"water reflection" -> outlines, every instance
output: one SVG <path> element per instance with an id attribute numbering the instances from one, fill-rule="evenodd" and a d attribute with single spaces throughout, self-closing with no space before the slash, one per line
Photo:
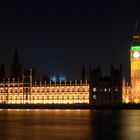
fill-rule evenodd
<path id="1" fill-rule="evenodd" d="M 1 139 L 10 140 L 23 140 L 27 139 L 42 140 L 46 139 L 47 140 L 61 140 L 65 139 L 70 140 L 83 140 L 104 139 L 129 140 L 140 139 L 140 110 L 131 110 L 111 111 L 107 110 L 101 111 L 79 110 L 0 110 L 0 135 Z"/>
<path id="2" fill-rule="evenodd" d="M 123 131 L 122 136 L 123 137 L 128 140 L 140 140 L 140 111 L 138 110 L 134 110 L 132 111 L 128 111 L 122 112 L 123 114 L 121 118 L 122 118 L 121 121 L 121 131 Z"/>

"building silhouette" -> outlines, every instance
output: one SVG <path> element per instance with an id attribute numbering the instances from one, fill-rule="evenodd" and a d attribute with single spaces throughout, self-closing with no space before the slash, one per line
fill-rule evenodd
<path id="1" fill-rule="evenodd" d="M 0 79 L 1 83 L 5 78 L 6 80 L 6 75 L 4 65 L 4 63 L 2 61 L 0 68 Z"/>
<path id="2" fill-rule="evenodd" d="M 15 81 L 19 81 L 18 80 L 22 81 L 22 66 L 19 59 L 19 56 L 17 47 L 16 47 L 13 59 L 11 66 L 11 71 L 10 78 L 13 79 L 13 77 Z"/>
<path id="3" fill-rule="evenodd" d="M 117 69 L 112 66 L 111 65 L 110 76 L 102 76 L 101 66 L 96 67 L 90 66 L 89 70 L 89 74 L 90 94 L 90 104 L 93 105 L 117 105 L 121 104 L 122 100 L 122 70 L 121 66 L 119 67 L 121 68 Z"/>

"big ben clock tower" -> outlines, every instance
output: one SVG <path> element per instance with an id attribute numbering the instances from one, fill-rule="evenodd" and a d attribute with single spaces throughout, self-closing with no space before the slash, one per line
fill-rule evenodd
<path id="1" fill-rule="evenodd" d="M 136 26 L 136 30 L 133 36 L 133 40 L 132 44 L 130 48 L 130 60 L 131 76 L 131 101 L 134 103 L 140 103 L 140 36 L 137 28 L 137 24 Z"/>

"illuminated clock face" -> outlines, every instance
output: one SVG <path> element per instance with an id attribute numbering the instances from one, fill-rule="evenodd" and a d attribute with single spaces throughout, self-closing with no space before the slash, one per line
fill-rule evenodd
<path id="1" fill-rule="evenodd" d="M 135 58 L 139 58 L 140 57 L 140 53 L 137 51 L 133 53 L 133 57 Z"/>

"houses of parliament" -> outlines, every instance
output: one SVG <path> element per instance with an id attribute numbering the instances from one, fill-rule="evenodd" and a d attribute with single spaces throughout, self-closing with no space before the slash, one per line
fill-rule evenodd
<path id="1" fill-rule="evenodd" d="M 89 85 L 88 81 L 83 78 L 83 80 L 77 81 L 53 81 L 47 78 L 44 78 L 43 81 L 39 81 L 34 79 L 34 72 L 31 68 L 29 69 L 23 69 L 21 64 L 19 60 L 19 57 L 17 48 L 16 48 L 13 60 L 11 67 L 11 70 L 10 77 L 6 77 L 5 71 L 4 68 L 4 64 L 1 64 L 0 73 L 0 103 L 9 104 L 89 104 Z"/>
<path id="2" fill-rule="evenodd" d="M 5 73 L 4 65 L 2 62 L 0 69 L 0 104 L 64 104 L 77 104 L 100 105 L 119 105 L 123 103 L 140 103 L 140 37 L 137 28 L 133 35 L 133 39 L 132 43 L 130 47 L 130 63 L 131 83 L 129 83 L 123 78 L 122 71 L 122 65 L 118 68 L 114 68 L 114 66 L 111 66 L 110 71 L 110 76 L 102 76 L 101 66 L 94 67 L 89 65 L 89 75 L 88 79 L 85 79 L 85 68 L 83 67 L 81 74 L 81 80 L 75 80 L 71 81 L 61 80 L 55 81 L 50 79 L 46 77 L 41 81 L 35 80 L 35 74 L 32 68 L 28 69 L 23 69 L 19 59 L 19 55 L 16 47 L 15 52 L 11 66 L 10 76 L 8 78 Z"/>

